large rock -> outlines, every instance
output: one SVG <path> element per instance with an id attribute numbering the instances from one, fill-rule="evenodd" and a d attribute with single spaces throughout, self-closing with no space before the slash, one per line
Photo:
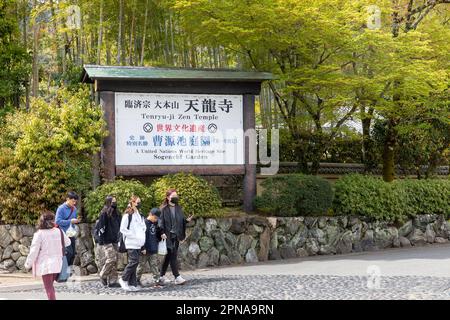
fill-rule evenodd
<path id="1" fill-rule="evenodd" d="M 315 239 L 318 243 L 322 245 L 327 243 L 326 235 L 325 232 L 318 228 L 314 228 L 309 230 L 309 237 Z"/>
<path id="2" fill-rule="evenodd" d="M 20 244 L 25 245 L 23 246 L 30 247 L 31 245 L 31 241 L 33 240 L 29 237 L 24 237 L 20 240 Z"/>
<path id="3" fill-rule="evenodd" d="M 206 236 L 204 236 L 200 239 L 199 244 L 200 249 L 204 252 L 208 252 L 207 251 L 214 246 L 214 240 Z"/>
<path id="4" fill-rule="evenodd" d="M 256 250 L 252 248 L 250 248 L 247 252 L 245 256 L 245 261 L 248 263 L 254 263 L 258 262 L 258 258 L 256 252 Z"/>
<path id="5" fill-rule="evenodd" d="M 420 229 L 416 228 L 411 233 L 409 237 L 409 239 L 412 245 L 417 246 L 421 246 L 426 244 L 426 240 L 425 235 Z"/>
<path id="6" fill-rule="evenodd" d="M 339 254 L 346 254 L 351 252 L 352 251 L 353 235 L 351 231 L 349 230 L 345 231 L 340 238 L 338 244 L 337 242 L 336 252 Z"/>
<path id="7" fill-rule="evenodd" d="M 317 240 L 312 238 L 308 238 L 306 244 L 306 249 L 309 255 L 315 255 L 319 252 L 320 248 Z"/>
<path id="8" fill-rule="evenodd" d="M 301 225 L 300 225 L 297 232 L 292 238 L 289 242 L 289 245 L 295 248 L 303 247 L 305 244 L 308 237 L 308 229 L 303 224 Z"/>
<path id="9" fill-rule="evenodd" d="M 401 248 L 402 247 L 411 247 L 411 243 L 408 238 L 401 236 L 399 238 Z"/>
<path id="10" fill-rule="evenodd" d="M 286 229 L 288 234 L 292 235 L 296 234 L 299 228 L 302 223 L 301 221 L 295 218 L 294 217 L 286 227 Z"/>
<path id="11" fill-rule="evenodd" d="M 432 223 L 436 221 L 437 220 L 437 216 L 436 215 L 428 214 L 425 214 L 421 215 L 417 215 L 413 220 L 413 225 L 415 228 L 416 229 L 420 229 L 420 231 L 425 232 L 427 225 Z"/>
<path id="12" fill-rule="evenodd" d="M 209 266 L 210 259 L 207 253 L 203 252 L 199 255 L 198 261 L 197 264 L 198 269 L 199 268 L 207 268 L 205 267 Z"/>
<path id="13" fill-rule="evenodd" d="M 271 217 L 267 218 L 267 220 L 269 225 L 272 229 L 276 229 L 277 227 L 277 218 L 275 217 Z"/>
<path id="14" fill-rule="evenodd" d="M 436 237 L 439 237 L 447 239 L 449 238 L 449 231 L 444 215 L 439 215 L 438 219 L 436 221 L 433 225 L 433 229 L 436 235 Z"/>
<path id="15" fill-rule="evenodd" d="M 197 259 L 197 258 L 201 252 L 201 250 L 198 244 L 194 242 L 191 242 L 188 248 L 189 253 L 195 258 L 193 259 Z"/>
<path id="16" fill-rule="evenodd" d="M 248 228 L 246 233 L 251 236 L 254 237 L 258 237 L 260 233 L 262 233 L 264 229 L 260 226 L 252 224 L 249 224 Z"/>
<path id="17" fill-rule="evenodd" d="M 433 229 L 433 225 L 429 224 L 428 226 L 427 224 L 425 235 L 426 241 L 429 243 L 434 243 L 435 241 L 436 235 Z"/>
<path id="18" fill-rule="evenodd" d="M 238 250 L 239 254 L 243 256 L 247 253 L 248 249 L 250 249 L 252 245 L 253 239 L 252 237 L 246 234 L 242 234 L 238 236 L 237 244 L 238 246 Z"/>
<path id="19" fill-rule="evenodd" d="M 235 217 L 237 218 L 232 218 L 232 224 L 229 230 L 233 233 L 236 234 L 241 234 L 245 232 L 246 228 L 246 219 L 242 217 Z"/>
<path id="20" fill-rule="evenodd" d="M 13 252 L 11 255 L 11 259 L 15 261 L 17 261 L 21 256 L 22 255 L 18 252 Z"/>
<path id="21" fill-rule="evenodd" d="M 270 245 L 270 249 L 273 250 L 277 249 L 279 245 L 278 242 L 278 233 L 279 232 L 275 231 L 271 234 Z"/>
<path id="22" fill-rule="evenodd" d="M 21 230 L 24 237 L 33 237 L 33 236 L 36 231 L 35 227 L 34 227 L 30 225 L 23 225 L 22 227 L 21 225 Z"/>
<path id="23" fill-rule="evenodd" d="M 17 252 L 19 252 L 20 243 L 18 242 L 14 242 L 12 246 L 14 251 Z"/>
<path id="24" fill-rule="evenodd" d="M 198 242 L 203 235 L 202 227 L 200 225 L 196 225 L 192 230 L 192 231 L 189 237 L 189 240 L 194 242 Z"/>
<path id="25" fill-rule="evenodd" d="M 14 260 L 10 259 L 7 259 L 0 263 L 0 270 L 9 271 L 10 271 L 14 268 L 15 269 L 16 264 Z"/>
<path id="26" fill-rule="evenodd" d="M 90 264 L 95 263 L 94 257 L 92 253 L 87 251 L 80 255 L 80 264 L 82 268 L 84 268 L 88 266 Z"/>
<path id="27" fill-rule="evenodd" d="M 413 225 L 411 220 L 408 220 L 403 226 L 398 229 L 398 233 L 400 237 L 406 237 L 411 233 L 413 229 Z"/>
<path id="28" fill-rule="evenodd" d="M 9 230 L 5 227 L 7 226 L 1 226 L 0 224 L 0 247 L 5 248 L 11 244 L 14 240 L 9 233 Z"/>
<path id="29" fill-rule="evenodd" d="M 259 242 L 260 246 L 258 254 L 258 260 L 261 261 L 267 261 L 269 257 L 268 258 L 270 246 L 270 230 L 267 226 L 264 231 L 260 235 Z"/>
<path id="30" fill-rule="evenodd" d="M 269 251 L 269 260 L 281 260 L 282 258 L 280 252 L 277 248 L 271 248 Z"/>
<path id="31" fill-rule="evenodd" d="M 303 248 L 298 248 L 300 249 L 297 249 L 296 253 L 298 257 L 306 257 L 308 256 L 308 252 Z"/>
<path id="32" fill-rule="evenodd" d="M 342 228 L 346 229 L 348 225 L 348 217 L 346 216 L 341 216 L 338 218 L 339 224 Z"/>
<path id="33" fill-rule="evenodd" d="M 305 217 L 305 218 L 304 222 L 306 226 L 307 226 L 309 230 L 310 229 L 317 227 L 317 223 L 318 219 L 317 217 Z"/>
<path id="34" fill-rule="evenodd" d="M 230 231 L 229 230 L 232 224 L 232 220 L 229 218 L 221 218 L 223 219 L 218 219 L 217 222 L 218 227 L 224 232 Z"/>
<path id="35" fill-rule="evenodd" d="M 445 238 L 440 237 L 436 237 L 435 239 L 435 243 L 439 243 L 440 244 L 449 242 L 449 240 Z"/>
<path id="36" fill-rule="evenodd" d="M 16 266 L 18 269 L 22 271 L 26 271 L 25 265 L 26 259 L 26 257 L 19 257 L 17 261 L 16 262 Z"/>
<path id="37" fill-rule="evenodd" d="M 12 226 L 10 232 L 11 237 L 16 241 L 20 241 L 22 239 L 23 235 L 22 231 L 21 230 L 20 226 Z"/>
<path id="38" fill-rule="evenodd" d="M 14 251 L 12 246 L 10 246 L 6 247 L 3 251 L 3 254 L 1 258 L 1 260 L 6 260 L 11 258 L 11 255 Z"/>
<path id="39" fill-rule="evenodd" d="M 228 256 L 226 255 L 220 255 L 219 261 L 219 265 L 222 266 L 232 265 L 231 264 L 231 262 Z"/>
<path id="40" fill-rule="evenodd" d="M 361 241 L 361 246 L 363 251 L 370 251 L 377 250 L 377 248 L 374 241 L 374 231 L 372 230 L 367 230 L 364 235 L 364 236 Z"/>
<path id="41" fill-rule="evenodd" d="M 374 237 L 375 245 L 379 248 L 387 248 L 392 246 L 393 240 L 394 237 L 390 231 L 391 230 L 386 229 L 376 228 L 374 232 Z"/>
<path id="42" fill-rule="evenodd" d="M 322 255 L 328 255 L 336 252 L 335 249 L 335 247 L 331 245 L 322 245 L 321 247 L 320 245 L 319 254 Z"/>
<path id="43" fill-rule="evenodd" d="M 234 252 L 236 251 L 238 246 L 237 243 L 237 237 L 233 234 L 229 232 L 228 232 L 224 234 L 225 242 L 225 249 L 228 256 L 229 257 L 231 258 L 230 254 L 232 253 L 230 252 Z"/>
<path id="44" fill-rule="evenodd" d="M 290 246 L 282 245 L 279 249 L 280 254 L 282 258 L 282 259 L 286 259 L 295 258 L 296 256 L 296 250 Z"/>
<path id="45" fill-rule="evenodd" d="M 215 266 L 219 265 L 219 261 L 220 255 L 219 251 L 215 248 L 213 247 L 208 251 L 208 255 L 210 259 L 209 264 L 211 266 Z"/>
<path id="46" fill-rule="evenodd" d="M 256 225 L 260 227 L 264 227 L 268 226 L 269 222 L 268 222 L 267 218 L 260 216 L 250 216 L 249 218 L 248 216 L 248 221 L 251 225 L 252 224 Z"/>
<path id="47" fill-rule="evenodd" d="M 232 251 L 227 255 L 229 258 L 232 264 L 239 264 L 243 262 L 243 258 L 238 252 L 234 251 Z"/>
<path id="48" fill-rule="evenodd" d="M 320 229 L 324 229 L 328 224 L 328 217 L 323 217 L 325 216 L 318 218 L 318 220 L 317 224 Z"/>
<path id="49" fill-rule="evenodd" d="M 205 224 L 205 231 L 208 236 L 212 233 L 211 232 L 217 228 L 217 221 L 214 219 L 206 219 Z"/>
<path id="50" fill-rule="evenodd" d="M 336 246 L 337 243 L 339 239 L 340 233 L 339 227 L 330 225 L 330 226 L 325 227 L 324 232 L 325 230 L 326 236 L 326 243 L 327 245 L 332 247 Z"/>
<path id="51" fill-rule="evenodd" d="M 22 256 L 28 256 L 29 252 L 29 247 L 26 246 L 22 244 L 20 245 L 19 246 L 19 251 Z"/>

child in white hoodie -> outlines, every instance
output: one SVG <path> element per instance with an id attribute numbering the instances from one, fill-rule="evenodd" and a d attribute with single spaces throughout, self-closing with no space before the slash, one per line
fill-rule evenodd
<path id="1" fill-rule="evenodd" d="M 140 198 L 136 196 L 132 196 L 130 200 L 129 204 L 121 221 L 120 230 L 124 238 L 124 241 L 128 256 L 128 263 L 122 275 L 119 279 L 119 282 L 123 290 L 128 291 L 138 291 L 139 289 L 137 285 L 137 269 L 139 262 L 139 257 L 141 249 L 145 243 L 145 236 L 146 226 L 144 218 L 139 212 L 139 208 L 141 207 L 141 202 Z"/>

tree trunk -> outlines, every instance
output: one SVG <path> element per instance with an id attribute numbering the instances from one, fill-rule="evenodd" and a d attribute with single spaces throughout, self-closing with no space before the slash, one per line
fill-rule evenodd
<path id="1" fill-rule="evenodd" d="M 101 63 L 101 49 L 102 45 L 103 29 L 103 0 L 101 0 L 100 3 L 99 23 L 99 25 L 98 42 L 97 47 L 97 64 L 100 65 Z"/>
<path id="2" fill-rule="evenodd" d="M 40 27 L 39 23 L 35 20 L 33 26 L 33 50 L 32 71 L 32 94 L 33 98 L 38 96 L 39 86 L 39 74 L 38 55 L 39 35 L 40 31 Z M 36 0 L 34 0 L 33 3 L 33 8 L 36 8 L 37 4 L 36 5 Z"/>
<path id="3" fill-rule="evenodd" d="M 140 65 L 142 66 L 144 65 L 145 47 L 146 33 L 147 27 L 148 9 L 148 1 L 150 0 L 147 0 L 146 3 L 145 10 L 144 23 L 143 34 L 141 52 L 141 56 Z"/>
<path id="4" fill-rule="evenodd" d="M 383 166 L 382 173 L 384 181 L 389 182 L 393 181 L 395 178 L 395 153 L 396 137 L 395 122 L 389 118 L 387 126 L 383 152 Z"/>
<path id="5" fill-rule="evenodd" d="M 124 6 L 123 0 L 119 0 L 119 29 L 117 45 L 117 61 L 116 59 L 117 65 L 120 65 L 122 60 L 122 43 L 123 23 L 123 4 Z"/>

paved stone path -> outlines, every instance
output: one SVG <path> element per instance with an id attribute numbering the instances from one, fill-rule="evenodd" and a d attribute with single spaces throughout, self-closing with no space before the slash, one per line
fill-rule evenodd
<path id="1" fill-rule="evenodd" d="M 342 256 L 328 256 L 270 262 L 261 264 L 199 270 L 183 274 L 188 281 L 184 286 L 169 285 L 160 289 L 144 288 L 138 292 L 126 293 L 119 289 L 104 288 L 98 281 L 87 281 L 58 285 L 56 296 L 60 299 L 219 299 L 262 299 L 266 300 L 279 299 L 335 299 L 339 300 L 366 299 L 374 300 L 385 299 L 440 299 L 450 300 L 450 245 L 434 245 L 426 247 L 406 249 L 398 249 L 367 253 L 353 254 Z M 0 299 L 46 299 L 42 288 L 29 288 L 23 287 L 19 290 L 4 288 L 0 291 Z"/>

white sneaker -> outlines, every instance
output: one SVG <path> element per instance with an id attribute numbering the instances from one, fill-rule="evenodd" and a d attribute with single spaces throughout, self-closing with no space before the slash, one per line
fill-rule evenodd
<path id="1" fill-rule="evenodd" d="M 159 281 L 159 284 L 165 285 L 170 283 L 171 281 L 164 276 L 162 277 L 160 277 L 158 283 Z"/>
<path id="2" fill-rule="evenodd" d="M 174 284 L 175 283 L 177 285 L 181 285 L 185 283 L 186 281 L 185 279 L 180 276 L 178 276 L 175 280 Z"/>
<path id="3" fill-rule="evenodd" d="M 134 286 L 129 286 L 130 291 L 135 292 L 140 290 L 138 287 Z"/>
<path id="4" fill-rule="evenodd" d="M 119 278 L 119 283 L 121 287 L 124 291 L 132 291 L 130 287 L 127 282 L 126 282 L 121 278 Z"/>

